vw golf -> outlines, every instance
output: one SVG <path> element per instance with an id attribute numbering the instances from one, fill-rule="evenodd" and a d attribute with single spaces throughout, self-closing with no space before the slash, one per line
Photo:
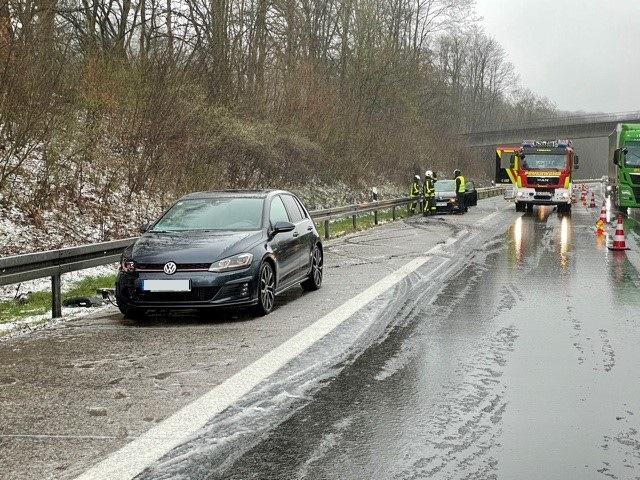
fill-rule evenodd
<path id="1" fill-rule="evenodd" d="M 266 315 L 273 310 L 276 296 L 289 288 L 299 285 L 310 292 L 321 287 L 323 274 L 323 244 L 308 211 L 296 196 L 284 190 L 261 190 L 255 191 L 229 190 L 193 193 L 180 198 L 155 222 L 143 229 L 141 237 L 123 252 L 116 281 L 116 299 L 119 310 L 125 317 L 143 319 L 149 310 L 195 309 L 202 310 L 224 306 L 253 307 L 258 315 Z"/>

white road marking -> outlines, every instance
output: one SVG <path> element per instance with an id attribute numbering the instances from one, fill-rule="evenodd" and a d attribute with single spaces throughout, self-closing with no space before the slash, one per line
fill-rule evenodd
<path id="1" fill-rule="evenodd" d="M 398 283 L 426 263 L 442 245 L 437 245 L 424 256 L 414 259 L 320 319 L 290 339 L 191 403 L 169 417 L 79 476 L 78 480 L 100 479 L 131 479 L 171 450 L 185 442 L 215 416 L 239 400 L 253 388 L 330 332 L 377 297 Z M 461 237 L 459 233 L 456 237 L 447 239 L 448 246 Z"/>

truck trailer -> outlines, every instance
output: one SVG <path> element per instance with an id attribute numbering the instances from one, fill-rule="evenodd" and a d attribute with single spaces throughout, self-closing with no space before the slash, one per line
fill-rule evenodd
<path id="1" fill-rule="evenodd" d="M 619 210 L 623 210 L 640 207 L 640 124 L 631 124 L 619 123 L 609 137 L 608 190 L 612 206 Z"/>

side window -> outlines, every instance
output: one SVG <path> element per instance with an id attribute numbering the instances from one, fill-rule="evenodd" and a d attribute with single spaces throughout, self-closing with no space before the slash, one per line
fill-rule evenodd
<path id="1" fill-rule="evenodd" d="M 298 207 L 299 207 L 302 217 L 306 219 L 310 219 L 310 217 L 306 210 L 302 205 L 299 199 L 295 197 L 294 196 L 294 200 Z"/>
<path id="2" fill-rule="evenodd" d="M 294 223 L 298 223 L 303 220 L 304 217 L 294 197 L 290 195 L 283 195 L 282 199 L 288 212 L 292 222 Z"/>
<path id="3" fill-rule="evenodd" d="M 290 221 L 284 204 L 280 196 L 275 196 L 271 203 L 269 216 L 271 229 L 278 221 Z"/>

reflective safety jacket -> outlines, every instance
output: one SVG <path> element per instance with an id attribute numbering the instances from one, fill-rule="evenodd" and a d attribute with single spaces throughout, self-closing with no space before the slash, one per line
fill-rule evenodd
<path id="1" fill-rule="evenodd" d="M 462 175 L 458 175 L 455 179 L 456 183 L 456 193 L 464 193 L 465 191 L 465 180 L 463 176 Z"/>
<path id="2" fill-rule="evenodd" d="M 410 188 L 409 195 L 410 197 L 419 196 L 420 194 L 420 184 L 416 181 L 414 180 L 411 185 Z"/>
<path id="3" fill-rule="evenodd" d="M 434 185 L 435 181 L 431 178 L 426 178 L 424 183 L 423 186 L 423 193 L 426 198 L 436 197 L 435 196 L 435 190 Z"/>

